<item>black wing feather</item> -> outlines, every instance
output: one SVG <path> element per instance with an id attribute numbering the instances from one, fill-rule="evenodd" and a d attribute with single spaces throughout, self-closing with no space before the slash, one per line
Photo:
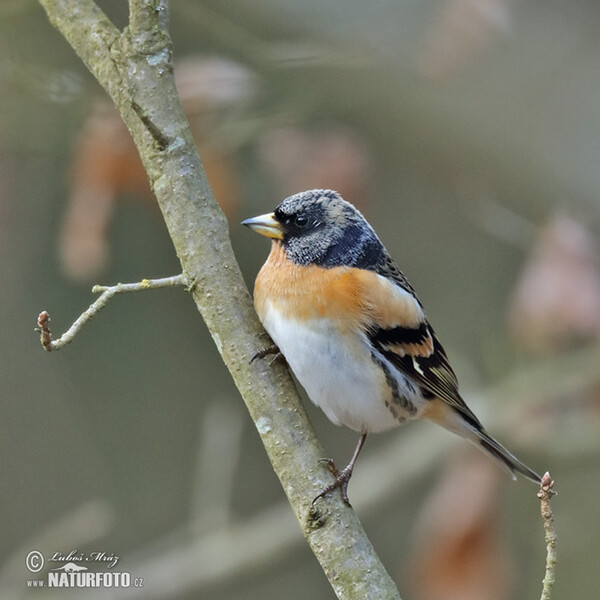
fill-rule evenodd
<path id="1" fill-rule="evenodd" d="M 440 398 L 460 412 L 479 429 L 482 425 L 462 399 L 458 390 L 458 382 L 445 351 L 428 321 L 423 321 L 418 328 L 402 327 L 383 328 L 378 326 L 371 326 L 366 333 L 373 347 L 402 372 L 422 387 L 425 392 Z M 404 275 L 398 268 L 386 250 L 372 270 L 392 281 L 410 293 L 422 308 L 422 306 L 413 288 Z M 415 356 L 407 352 L 402 354 L 389 347 L 395 345 L 400 347 L 424 341 L 430 335 L 433 341 L 433 350 L 429 356 Z"/>

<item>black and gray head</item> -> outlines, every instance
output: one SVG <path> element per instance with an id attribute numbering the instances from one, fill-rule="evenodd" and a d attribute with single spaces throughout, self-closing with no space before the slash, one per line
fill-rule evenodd
<path id="1" fill-rule="evenodd" d="M 381 242 L 370 225 L 355 207 L 341 198 L 337 191 L 316 189 L 296 194 L 283 200 L 273 213 L 246 220 L 244 224 L 261 234 L 281 241 L 289 259 L 296 263 L 304 266 L 314 264 L 325 267 L 348 266 L 369 269 L 380 263 L 386 252 Z"/>

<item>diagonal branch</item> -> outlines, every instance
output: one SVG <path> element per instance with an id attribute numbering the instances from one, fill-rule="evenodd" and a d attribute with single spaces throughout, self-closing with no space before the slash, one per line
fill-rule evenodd
<path id="1" fill-rule="evenodd" d="M 304 534 L 339 598 L 399 598 L 396 587 L 378 558 L 354 512 L 338 499 L 328 499 L 310 513 L 310 500 L 332 479 L 327 469 L 318 465 L 318 459 L 325 455 L 306 416 L 288 372 L 282 365 L 270 366 L 250 359 L 262 345 L 264 332 L 257 318 L 230 244 L 226 219 L 215 202 L 197 153 L 175 88 L 171 60 L 172 49 L 167 30 L 166 0 L 130 0 L 130 26 L 120 33 L 92 0 L 39 0 L 49 17 L 114 101 L 133 137 L 141 157 L 196 304 L 247 406 Z"/>

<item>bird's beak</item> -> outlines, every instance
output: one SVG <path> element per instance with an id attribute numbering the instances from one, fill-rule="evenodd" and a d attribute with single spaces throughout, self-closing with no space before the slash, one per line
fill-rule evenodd
<path id="1" fill-rule="evenodd" d="M 243 221 L 242 224 L 248 227 L 254 231 L 266 237 L 282 240 L 283 236 L 283 232 L 280 223 L 274 218 L 274 213 L 270 213 L 251 218 Z"/>

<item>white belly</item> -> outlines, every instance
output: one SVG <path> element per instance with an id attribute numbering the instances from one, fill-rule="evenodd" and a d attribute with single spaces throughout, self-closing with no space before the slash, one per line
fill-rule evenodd
<path id="1" fill-rule="evenodd" d="M 314 320 L 307 324 L 297 321 L 283 320 L 276 309 L 267 305 L 263 321 L 264 326 L 285 357 L 294 374 L 305 389 L 311 401 L 322 409 L 330 420 L 337 425 L 342 424 L 361 433 L 382 431 L 399 425 L 403 420 L 412 416 L 401 408 L 397 403 L 390 408 L 386 407 L 386 402 L 393 403 L 392 391 L 386 382 L 384 371 L 373 361 L 366 336 L 357 334 L 353 344 L 349 344 L 346 338 L 343 343 L 338 333 L 331 328 L 327 320 Z M 424 402 L 412 385 L 391 366 L 399 391 L 416 405 Z"/>

